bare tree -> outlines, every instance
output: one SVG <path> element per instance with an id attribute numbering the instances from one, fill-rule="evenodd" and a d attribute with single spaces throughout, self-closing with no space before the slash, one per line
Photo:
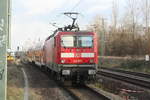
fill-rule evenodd
<path id="1" fill-rule="evenodd" d="M 116 29 L 118 22 L 118 0 L 113 0 L 112 5 L 112 26 L 114 33 L 116 30 Z"/>
<path id="2" fill-rule="evenodd" d="M 149 29 L 150 15 L 150 1 L 148 0 L 141 0 L 142 3 L 141 8 L 142 8 L 143 20 L 146 28 L 145 31 L 146 34 L 149 33 Z"/>
<path id="3" fill-rule="evenodd" d="M 100 16 L 96 16 L 92 22 L 90 26 L 90 27 L 87 28 L 97 33 L 98 40 L 99 46 L 99 54 L 102 55 L 100 56 L 105 55 L 105 42 L 106 38 L 105 40 L 106 30 L 107 26 L 106 19 Z"/>
<path id="4" fill-rule="evenodd" d="M 139 0 L 127 0 L 127 5 L 126 9 L 127 9 L 126 15 L 125 15 L 127 19 L 126 20 L 128 21 L 126 21 L 128 24 L 128 28 L 129 26 L 130 32 L 132 32 L 135 36 L 136 30 L 136 25 L 138 24 L 139 10 L 139 2 L 138 4 Z"/>

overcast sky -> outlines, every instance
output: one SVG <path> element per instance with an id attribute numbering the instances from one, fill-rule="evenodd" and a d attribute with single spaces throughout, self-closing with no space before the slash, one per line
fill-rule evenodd
<path id="1" fill-rule="evenodd" d="M 84 26 L 90 24 L 95 15 L 100 15 L 108 19 L 108 20 L 111 19 L 112 3 L 113 0 L 13 0 L 12 3 L 12 16 L 11 39 L 12 49 L 15 50 L 16 50 L 17 46 L 20 46 L 22 49 L 22 46 L 26 45 L 25 47 L 28 45 L 32 45 L 31 43 L 34 41 L 38 41 L 39 39 L 43 40 L 52 33 L 52 32 L 55 28 L 50 25 L 49 23 L 53 23 L 56 22 L 58 26 L 63 26 L 71 20 L 64 16 L 63 17 L 62 13 L 68 11 L 76 11 L 82 14 L 79 17 L 78 23 L 82 26 L 80 27 L 84 28 Z M 119 4 L 123 4 L 122 2 L 125 0 L 119 0 Z"/>

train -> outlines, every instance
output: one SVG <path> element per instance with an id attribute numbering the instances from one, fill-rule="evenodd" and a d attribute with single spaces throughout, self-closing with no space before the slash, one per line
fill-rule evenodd
<path id="1" fill-rule="evenodd" d="M 46 38 L 44 43 L 41 45 L 35 46 L 37 47 L 33 49 L 29 49 L 27 52 L 28 61 L 34 63 L 39 66 L 41 70 L 45 70 L 50 73 L 58 80 L 62 82 L 69 81 L 73 84 L 76 83 L 87 83 L 95 81 L 96 77 L 96 73 L 98 64 L 98 54 L 97 41 L 97 37 L 96 33 L 88 31 L 83 31 L 79 30 L 79 28 L 73 24 L 72 25 L 68 25 L 68 26 L 63 28 L 59 28 L 51 35 Z"/>
<path id="2" fill-rule="evenodd" d="M 7 62 L 13 62 L 15 60 L 13 52 L 7 52 Z"/>

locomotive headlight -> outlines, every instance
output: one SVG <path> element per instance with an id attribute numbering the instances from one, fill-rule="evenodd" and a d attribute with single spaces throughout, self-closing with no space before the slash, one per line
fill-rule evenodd
<path id="1" fill-rule="evenodd" d="M 62 75 L 70 75 L 70 70 L 62 70 Z"/>
<path id="2" fill-rule="evenodd" d="M 90 59 L 90 63 L 94 63 L 94 59 Z"/>
<path id="3" fill-rule="evenodd" d="M 96 70 L 88 70 L 88 74 L 91 75 L 92 75 L 96 74 Z"/>
<path id="4" fill-rule="evenodd" d="M 65 60 L 61 60 L 61 63 L 65 63 Z"/>

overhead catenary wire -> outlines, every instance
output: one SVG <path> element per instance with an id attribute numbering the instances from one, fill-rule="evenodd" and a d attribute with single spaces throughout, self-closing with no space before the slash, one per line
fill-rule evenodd
<path id="1" fill-rule="evenodd" d="M 79 2 L 77 2 L 73 8 L 70 10 L 72 11 L 76 8 L 81 4 L 81 1 L 83 2 L 84 0 L 79 0 Z"/>
<path id="2" fill-rule="evenodd" d="M 76 9 L 81 4 L 81 2 L 83 2 L 84 0 L 79 0 L 71 9 L 70 11 L 68 10 L 69 12 L 72 12 L 72 14 L 74 9 Z M 56 28 L 58 28 L 59 26 L 56 25 L 56 21 L 55 24 L 50 22 L 51 25 Z M 64 20 L 66 22 L 66 20 Z M 64 14 L 64 13 L 61 13 Z M 79 14 L 79 13 L 78 13 Z M 60 16 L 59 16 L 60 17 Z M 77 17 L 77 16 L 76 16 Z M 60 18 L 59 19 L 60 19 Z"/>

